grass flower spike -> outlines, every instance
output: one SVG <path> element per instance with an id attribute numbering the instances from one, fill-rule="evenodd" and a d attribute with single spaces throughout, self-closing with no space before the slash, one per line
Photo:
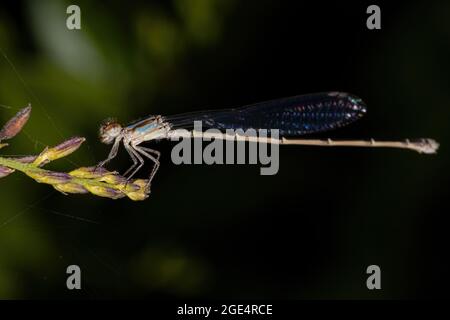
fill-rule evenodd
<path id="1" fill-rule="evenodd" d="M 115 172 L 111 172 L 103 168 L 93 167 L 84 167 L 76 169 L 68 173 L 46 170 L 41 168 L 50 162 L 67 156 L 74 152 L 82 145 L 85 140 L 83 137 L 73 137 L 54 147 L 47 147 L 38 156 L 29 156 L 17 158 L 0 157 L 0 178 L 4 178 L 16 171 L 22 172 L 37 182 L 52 185 L 55 189 L 64 194 L 85 194 L 90 193 L 102 197 L 116 199 L 127 197 L 134 201 L 145 200 L 148 196 L 150 192 L 148 184 L 148 180 L 142 179 L 129 180 Z M 1 149 L 9 145 L 6 143 L 1 143 L 4 140 L 9 140 L 18 134 L 26 123 L 30 116 L 31 110 L 31 105 L 21 110 L 10 120 L 3 127 L 0 131 L 0 148 Z"/>

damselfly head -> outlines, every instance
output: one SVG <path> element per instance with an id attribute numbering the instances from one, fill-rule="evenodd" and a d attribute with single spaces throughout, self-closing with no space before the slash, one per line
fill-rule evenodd
<path id="1" fill-rule="evenodd" d="M 108 118 L 101 124 L 99 132 L 100 141 L 106 144 L 110 144 L 120 135 L 122 131 L 122 127 L 115 119 L 109 118 Z"/>

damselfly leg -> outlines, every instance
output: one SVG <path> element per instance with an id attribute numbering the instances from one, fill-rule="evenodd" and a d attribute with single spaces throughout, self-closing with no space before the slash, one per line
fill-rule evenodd
<path id="1" fill-rule="evenodd" d="M 154 165 L 150 174 L 148 183 L 147 183 L 149 186 L 153 178 L 158 170 L 160 165 L 160 161 L 159 161 L 161 153 L 159 151 L 152 149 L 139 146 L 134 147 L 143 155 L 145 156 L 154 162 Z M 147 153 L 152 153 L 156 155 L 156 158 L 152 156 Z"/>
<path id="2" fill-rule="evenodd" d="M 130 145 L 129 144 L 125 144 L 125 148 L 133 162 L 133 163 L 129 168 L 124 174 L 125 178 L 140 162 L 138 160 L 138 159 L 134 153 L 134 152 Z"/>
<path id="3" fill-rule="evenodd" d="M 126 149 L 133 161 L 133 165 L 125 172 L 124 176 L 127 176 L 127 180 L 129 180 L 141 169 L 145 162 L 143 157 L 150 159 L 154 164 L 150 175 L 148 181 L 148 185 L 150 184 L 159 167 L 160 163 L 159 160 L 160 156 L 160 152 L 152 149 L 139 146 L 135 145 L 124 144 Z M 133 170 L 133 172 L 128 176 L 126 175 Z M 151 153 L 155 154 L 155 157 L 150 154 Z"/>
<path id="4" fill-rule="evenodd" d="M 116 139 L 112 148 L 107 158 L 99 163 L 96 167 L 96 169 L 103 167 L 110 161 L 116 157 L 118 153 L 118 151 L 120 144 L 120 139 Z"/>

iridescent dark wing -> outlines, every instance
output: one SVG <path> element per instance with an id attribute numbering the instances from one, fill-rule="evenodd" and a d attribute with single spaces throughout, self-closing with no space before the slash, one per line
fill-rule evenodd
<path id="1" fill-rule="evenodd" d="M 362 117 L 366 111 L 366 105 L 357 97 L 349 94 L 338 92 L 329 92 L 297 96 L 254 104 L 239 108 L 196 112 L 164 117 L 163 120 L 169 123 L 172 129 L 192 129 L 194 121 L 202 121 L 202 128 L 216 128 L 221 130 L 230 129 L 257 129 L 278 129 L 281 136 L 296 136 L 335 129 L 346 125 Z"/>

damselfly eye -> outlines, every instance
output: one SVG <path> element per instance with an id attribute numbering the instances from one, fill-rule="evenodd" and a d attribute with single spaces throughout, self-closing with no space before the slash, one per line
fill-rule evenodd
<path id="1" fill-rule="evenodd" d="M 108 119 L 104 121 L 104 122 L 100 127 L 99 133 L 100 141 L 103 143 L 107 144 L 111 144 L 115 139 L 121 133 L 122 129 L 121 125 L 116 122 L 116 121 L 112 119 Z"/>

